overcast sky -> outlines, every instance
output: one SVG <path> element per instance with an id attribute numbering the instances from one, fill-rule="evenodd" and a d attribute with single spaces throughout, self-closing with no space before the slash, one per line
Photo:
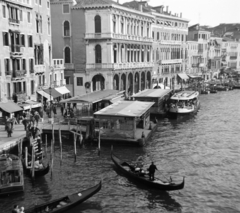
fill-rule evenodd
<path id="1" fill-rule="evenodd" d="M 240 0 L 149 0 L 149 5 L 153 6 L 164 5 L 169 7 L 169 12 L 170 10 L 173 14 L 182 12 L 183 18 L 190 19 L 190 25 L 198 23 L 202 25 L 216 26 L 221 23 L 240 23 Z M 119 3 L 124 3 L 132 0 L 119 0 Z M 142 0 L 137 0 L 140 1 Z"/>

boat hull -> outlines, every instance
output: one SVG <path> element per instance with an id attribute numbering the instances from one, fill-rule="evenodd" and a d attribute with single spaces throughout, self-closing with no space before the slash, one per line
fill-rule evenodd
<path id="1" fill-rule="evenodd" d="M 122 161 L 116 156 L 112 153 L 111 156 L 111 158 L 118 170 L 119 171 L 126 177 L 133 181 L 134 182 L 150 188 L 153 189 L 164 191 L 170 191 L 179 190 L 184 188 L 184 178 L 183 180 L 180 184 L 170 183 L 165 184 L 161 184 L 157 182 L 149 180 L 149 177 L 143 177 L 139 176 L 135 173 L 131 171 L 126 170 L 122 164 L 127 163 Z"/>
<path id="2" fill-rule="evenodd" d="M 101 189 L 102 185 L 101 180 L 98 184 L 92 187 L 82 191 L 80 191 L 71 195 L 66 196 L 58 199 L 53 200 L 43 204 L 41 204 L 25 210 L 25 213 L 45 212 L 47 212 L 44 210 L 48 207 L 50 209 L 49 212 L 59 213 L 61 212 L 65 212 L 74 207 L 82 203 L 97 193 Z M 61 202 L 65 202 L 65 205 L 59 207 L 59 204 L 61 204 Z"/>
<path id="3" fill-rule="evenodd" d="M 49 172 L 50 168 L 49 163 L 46 167 L 45 165 L 44 168 L 39 170 L 35 170 L 34 173 L 34 177 L 38 178 L 39 177 L 45 176 Z M 23 166 L 25 174 L 29 176 L 32 176 L 32 170 L 28 168 L 26 168 L 25 164 L 23 161 Z"/>

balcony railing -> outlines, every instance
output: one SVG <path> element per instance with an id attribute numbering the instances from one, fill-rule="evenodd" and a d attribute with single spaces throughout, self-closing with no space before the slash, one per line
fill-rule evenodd
<path id="1" fill-rule="evenodd" d="M 12 71 L 6 71 L 5 74 L 7 76 L 12 76 Z"/>
<path id="2" fill-rule="evenodd" d="M 11 52 L 16 52 L 17 53 L 21 52 L 21 45 L 11 45 L 10 49 L 11 47 Z"/>
<path id="3" fill-rule="evenodd" d="M 44 65 L 36 65 L 34 66 L 34 70 L 35 74 L 39 73 L 37 74 L 41 74 L 45 73 L 46 69 L 46 66 Z"/>
<path id="4" fill-rule="evenodd" d="M 100 63 L 88 64 L 86 65 L 86 69 L 116 69 L 114 70 L 121 69 L 138 68 L 142 68 L 153 67 L 154 65 L 154 63 L 152 62 L 135 62 L 131 63 Z"/>
<path id="5" fill-rule="evenodd" d="M 183 43 L 183 41 L 167 40 L 159 40 L 157 41 L 161 44 L 178 44 L 179 45 Z"/>
<path id="6" fill-rule="evenodd" d="M 115 39 L 128 40 L 141 41 L 152 42 L 153 40 L 154 39 L 145 36 L 133 35 L 120 34 L 114 33 L 86 33 L 85 35 L 85 39 L 102 39 L 111 38 Z"/>
<path id="7" fill-rule="evenodd" d="M 13 71 L 13 73 L 12 77 L 14 78 L 18 78 L 25 77 L 26 71 L 24 70 L 15 70 L 17 71 Z"/>
<path id="8" fill-rule="evenodd" d="M 64 79 L 62 80 L 60 80 L 60 86 L 65 86 L 66 84 L 66 80 Z"/>
<path id="9" fill-rule="evenodd" d="M 65 63 L 64 66 L 65 69 L 74 69 L 74 64 L 72 63 Z"/>
<path id="10" fill-rule="evenodd" d="M 20 23 L 20 20 L 11 18 L 9 18 L 9 23 L 18 24 Z"/>
<path id="11" fill-rule="evenodd" d="M 167 60 L 159 60 L 159 63 L 162 64 L 169 64 L 182 63 L 183 61 L 183 59 L 171 59 Z"/>

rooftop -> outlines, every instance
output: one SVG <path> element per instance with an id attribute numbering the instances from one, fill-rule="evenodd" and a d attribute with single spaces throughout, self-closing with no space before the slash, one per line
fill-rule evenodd
<path id="1" fill-rule="evenodd" d="M 151 108 L 152 105 L 154 105 L 154 102 L 149 102 L 131 101 L 119 101 L 115 103 L 111 105 L 110 105 L 95 113 L 93 114 L 96 115 L 114 116 L 133 117 L 139 117 L 143 115 L 147 110 Z"/>
<path id="2" fill-rule="evenodd" d="M 132 96 L 133 97 L 142 97 L 157 98 L 162 97 L 168 94 L 173 90 L 169 89 L 147 89 L 145 90 L 144 90 L 139 93 Z"/>

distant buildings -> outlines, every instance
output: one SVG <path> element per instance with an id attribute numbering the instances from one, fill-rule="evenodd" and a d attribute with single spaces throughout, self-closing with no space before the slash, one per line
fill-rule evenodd
<path id="1" fill-rule="evenodd" d="M 51 23 L 50 6 L 50 2 L 47 0 L 43 1 L 39 0 L 2 0 L 0 3 L 0 50 L 0 97 L 1 101 L 5 101 L 13 99 L 17 102 L 23 102 L 27 100 L 38 100 L 37 91 L 47 87 L 58 78 L 59 80 L 64 79 L 64 75 L 63 71 L 56 71 L 52 65 Z M 52 71 L 55 79 L 51 78 Z"/>

